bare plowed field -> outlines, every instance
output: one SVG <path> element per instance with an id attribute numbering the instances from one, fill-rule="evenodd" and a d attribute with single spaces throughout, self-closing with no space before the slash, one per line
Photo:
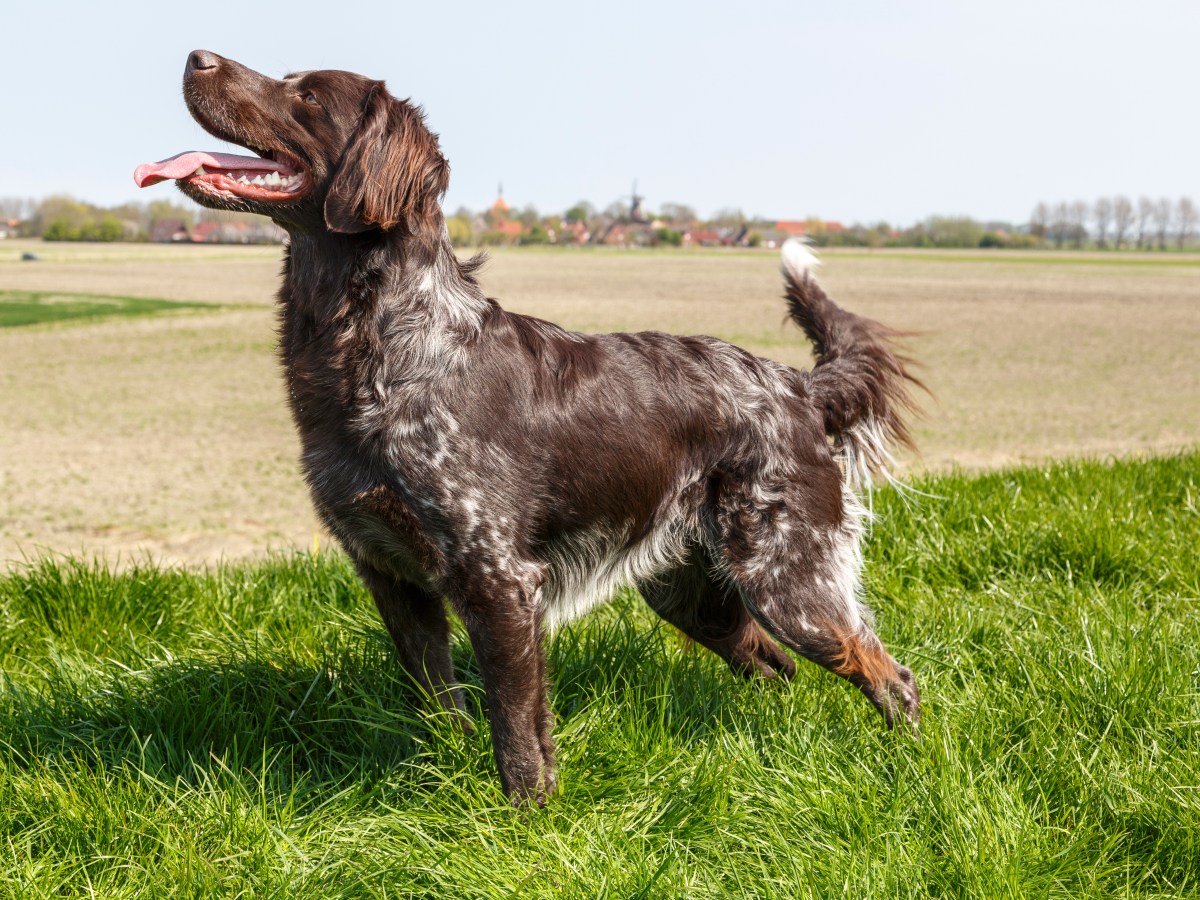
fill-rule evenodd
<path id="1" fill-rule="evenodd" d="M 273 297 L 279 270 L 279 248 L 43 245 L 9 241 L 0 247 L 0 291 L 53 292 L 205 302 L 214 307 L 0 329 L 0 561 L 51 551 L 196 563 L 323 541 L 296 468 L 296 449 L 274 355 Z M 827 253 L 822 281 L 845 307 L 923 333 L 910 341 L 934 396 L 916 430 L 924 455 L 907 466 L 980 468 L 1068 455 L 1103 456 L 1165 451 L 1200 442 L 1200 257 L 1162 256 Z M 653 329 L 714 334 L 789 364 L 806 367 L 812 361 L 800 332 L 785 323 L 774 253 L 587 251 L 500 251 L 482 273 L 485 288 L 508 307 L 590 331 Z M 39 262 L 18 262 L 23 249 L 40 253 Z"/>

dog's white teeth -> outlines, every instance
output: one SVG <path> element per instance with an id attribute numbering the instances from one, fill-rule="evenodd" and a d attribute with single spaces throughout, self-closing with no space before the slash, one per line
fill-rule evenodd
<path id="1" fill-rule="evenodd" d="M 282 180 L 278 172 L 272 171 L 264 178 L 264 182 L 269 185 L 276 186 L 281 185 Z"/>
<path id="2" fill-rule="evenodd" d="M 264 181 L 263 176 L 259 175 L 254 177 L 251 182 L 253 184 L 259 186 L 264 186 Z"/>
<path id="3" fill-rule="evenodd" d="M 201 164 L 193 174 L 197 176 L 201 176 L 207 174 L 205 168 Z"/>
<path id="4" fill-rule="evenodd" d="M 240 183 L 245 184 L 250 184 L 250 182 L 246 175 L 244 174 L 237 179 Z"/>
<path id="5" fill-rule="evenodd" d="M 226 177 L 231 180 L 236 180 L 235 177 L 232 172 L 227 172 L 225 176 Z"/>

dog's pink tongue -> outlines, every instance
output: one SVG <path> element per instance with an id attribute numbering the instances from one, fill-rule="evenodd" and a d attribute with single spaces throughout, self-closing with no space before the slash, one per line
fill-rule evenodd
<path id="1" fill-rule="evenodd" d="M 156 163 L 143 163 L 135 168 L 134 179 L 138 187 L 146 187 L 162 181 L 185 178 L 193 174 L 202 166 L 214 170 L 227 171 L 235 169 L 245 171 L 286 171 L 285 167 L 274 161 L 260 157 L 198 151 L 188 151 Z"/>

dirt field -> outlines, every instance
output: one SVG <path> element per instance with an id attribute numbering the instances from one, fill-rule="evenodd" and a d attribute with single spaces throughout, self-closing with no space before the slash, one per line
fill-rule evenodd
<path id="1" fill-rule="evenodd" d="M 273 303 L 280 248 L 53 245 L 12 241 L 0 244 L 0 290 L 41 290 L 202 301 L 219 305 L 210 310 L 0 330 L 0 562 L 50 551 L 125 558 L 146 555 L 190 564 L 322 541 L 296 468 L 296 449 L 274 357 Z M 916 467 L 987 467 L 1064 455 L 1126 454 L 1196 445 L 1200 438 L 1200 257 L 1106 256 L 830 252 L 822 276 L 832 295 L 849 308 L 925 334 L 911 342 L 935 396 L 916 432 L 924 451 Z M 645 329 L 714 334 L 791 365 L 806 366 L 811 360 L 799 331 L 784 324 L 776 257 L 772 252 L 506 251 L 496 253 L 483 274 L 485 288 L 509 307 L 590 331 Z M 18 261 L 24 249 L 42 256 L 36 264 Z"/>

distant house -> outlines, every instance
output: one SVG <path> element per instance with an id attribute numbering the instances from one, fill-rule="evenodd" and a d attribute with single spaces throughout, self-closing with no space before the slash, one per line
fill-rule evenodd
<path id="1" fill-rule="evenodd" d="M 785 239 L 788 237 L 805 237 L 809 232 L 810 223 L 806 221 L 782 220 L 775 223 L 775 229 L 783 235 Z"/>
<path id="2" fill-rule="evenodd" d="M 846 231 L 846 226 L 836 221 L 825 221 L 816 219 L 806 220 L 781 220 L 776 222 L 774 229 L 764 229 L 762 233 L 765 246 L 769 248 L 774 247 L 790 237 L 819 239 L 821 235 L 841 234 Z"/>
<path id="3" fill-rule="evenodd" d="M 682 236 L 682 246 L 720 246 L 726 243 L 721 232 L 711 229 L 687 229 Z"/>
<path id="4" fill-rule="evenodd" d="M 18 236 L 22 222 L 19 219 L 13 218 L 12 219 L 0 220 L 0 239 L 14 238 Z"/>
<path id="5" fill-rule="evenodd" d="M 150 233 L 150 241 L 163 243 L 189 241 L 189 232 L 187 226 L 181 219 L 158 219 L 152 223 Z"/>
<path id="6" fill-rule="evenodd" d="M 221 223 L 209 221 L 204 221 L 197 224 L 190 233 L 189 238 L 192 242 L 202 243 L 203 242 L 216 242 L 220 239 Z"/>
<path id="7" fill-rule="evenodd" d="M 557 232 L 551 234 L 552 242 L 567 244 L 575 243 L 584 244 L 588 242 L 591 236 L 585 223 L 581 221 L 567 221 L 562 223 L 561 227 Z"/>
<path id="8" fill-rule="evenodd" d="M 243 221 L 227 222 L 203 221 L 197 224 L 191 231 L 189 238 L 194 243 L 244 244 L 282 243 L 285 237 L 285 232 L 272 222 L 265 220 L 259 221 Z"/>
<path id="9" fill-rule="evenodd" d="M 511 241 L 518 239 L 521 235 L 525 233 L 525 226 L 520 221 L 512 220 L 495 221 L 490 230 L 501 234 Z"/>
<path id="10" fill-rule="evenodd" d="M 602 236 L 599 242 L 605 245 L 616 246 L 623 246 L 633 242 L 630 240 L 631 234 L 631 226 L 618 223 L 613 223 Z"/>
<path id="11" fill-rule="evenodd" d="M 655 245 L 656 239 L 654 230 L 649 222 L 613 222 L 593 242 L 610 246 L 643 247 Z"/>

